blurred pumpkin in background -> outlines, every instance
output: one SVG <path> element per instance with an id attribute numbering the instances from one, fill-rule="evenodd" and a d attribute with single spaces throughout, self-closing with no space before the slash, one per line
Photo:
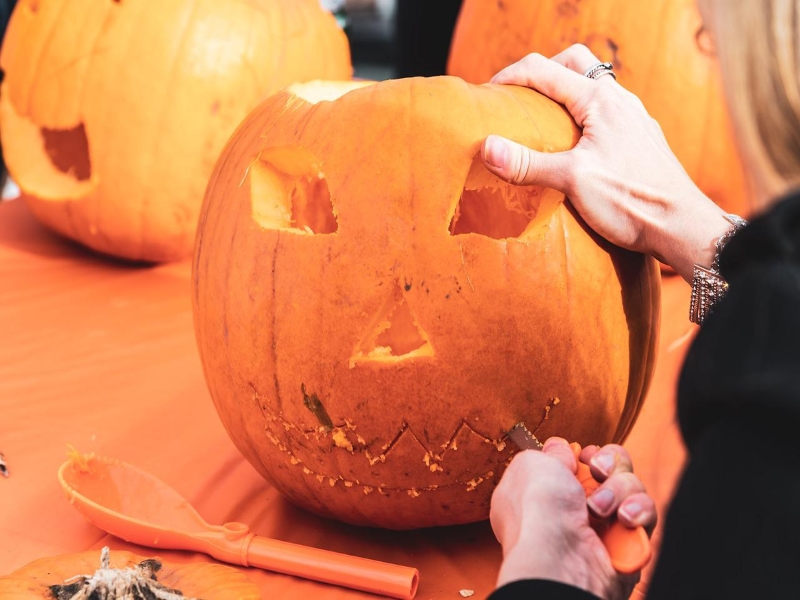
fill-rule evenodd
<path id="1" fill-rule="evenodd" d="M 639 97 L 653 118 L 659 122 L 672 149 L 696 184 L 713 200 L 729 212 L 744 214 L 750 212 L 747 201 L 749 194 L 735 147 L 712 44 L 705 31 L 694 0 L 506 0 L 495 2 L 464 0 L 453 37 L 447 72 L 475 83 L 487 82 L 495 73 L 533 51 L 551 57 L 576 42 L 587 45 L 601 61 L 612 62 L 621 84 Z"/>
<path id="2" fill-rule="evenodd" d="M 470 85 L 452 76 L 388 81 L 349 91 L 354 85 L 291 86 L 252 111 L 227 144 L 211 178 L 201 214 L 193 271 L 195 328 L 207 383 L 226 430 L 242 453 L 285 497 L 313 512 L 352 523 L 402 529 L 470 522 L 487 518 L 492 491 L 514 450 L 505 440 L 506 431 L 521 420 L 543 440 L 555 434 L 584 444 L 620 441 L 629 433 L 643 401 L 654 363 L 660 296 L 659 274 L 653 259 L 612 246 L 590 233 L 559 191 L 507 185 L 485 170 L 479 156 L 480 143 L 490 133 L 501 134 L 544 151 L 571 149 L 580 133 L 565 109 L 534 91 L 516 87 Z"/>
<path id="3" fill-rule="evenodd" d="M 47 226 L 98 251 L 127 259 L 146 261 L 176 260 L 191 253 L 202 196 L 217 156 L 234 129 L 258 102 L 291 82 L 320 78 L 348 79 L 352 74 L 348 42 L 332 16 L 315 0 L 171 0 L 167 2 L 131 0 L 20 0 L 12 15 L 0 57 L 5 76 L 0 93 L 0 130 L 8 168 L 34 215 Z"/>

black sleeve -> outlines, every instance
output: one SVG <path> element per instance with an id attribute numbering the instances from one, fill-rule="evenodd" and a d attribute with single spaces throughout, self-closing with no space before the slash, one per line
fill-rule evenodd
<path id="1" fill-rule="evenodd" d="M 583 590 L 558 582 L 546 580 L 522 580 L 509 583 L 497 589 L 489 596 L 488 600 L 518 600 L 522 599 L 551 600 L 597 600 L 596 596 Z"/>
<path id="2" fill-rule="evenodd" d="M 800 564 L 800 265 L 790 256 L 764 262 L 752 262 L 755 248 L 743 269 L 731 274 L 729 293 L 704 324 L 686 358 L 679 386 L 677 411 L 690 459 L 666 518 L 659 560 L 648 592 L 648 600 L 707 598 L 800 598 L 797 569 Z M 752 243 L 741 245 L 742 252 L 753 249 Z"/>

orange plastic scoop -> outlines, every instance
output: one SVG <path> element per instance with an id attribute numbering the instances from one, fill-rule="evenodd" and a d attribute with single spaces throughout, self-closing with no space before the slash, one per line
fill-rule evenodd
<path id="1" fill-rule="evenodd" d="M 72 504 L 94 525 L 126 541 L 149 547 L 188 550 L 205 553 L 220 561 L 245 566 L 251 566 L 401 599 L 410 599 L 415 596 L 419 577 L 417 569 L 343 554 L 257 536 L 243 523 L 228 523 L 218 526 L 208 524 L 180 494 L 158 479 L 130 464 L 106 458 L 75 453 L 59 468 L 58 477 Z"/>

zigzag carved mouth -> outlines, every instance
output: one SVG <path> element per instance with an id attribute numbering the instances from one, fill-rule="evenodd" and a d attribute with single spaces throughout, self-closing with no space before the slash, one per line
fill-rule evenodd
<path id="1" fill-rule="evenodd" d="M 270 409 L 254 391 L 253 400 L 257 402 L 265 419 L 265 435 L 281 452 L 287 455 L 289 463 L 296 466 L 306 475 L 316 478 L 319 483 L 333 487 L 339 485 L 349 489 L 362 490 L 365 495 L 376 491 L 384 495 L 398 491 L 416 497 L 425 492 L 462 487 L 465 492 L 474 491 L 479 485 L 500 475 L 517 450 L 507 439 L 504 431 L 495 437 L 477 430 L 463 419 L 448 440 L 438 448 L 429 448 L 408 423 L 403 422 L 394 436 L 376 450 L 358 433 L 356 425 L 349 421 L 310 429 L 298 427 Z M 344 452 L 364 458 L 364 468 L 374 466 L 391 467 L 393 462 L 399 465 L 418 460 L 417 473 L 443 477 L 441 483 L 407 487 L 391 486 L 372 478 L 350 477 L 335 473 L 323 472 L 302 458 L 303 453 L 309 457 L 330 452 Z M 482 470 L 459 473 L 450 472 L 449 456 L 461 456 L 465 451 L 475 455 L 474 465 L 485 465 Z M 546 407 L 540 421 L 533 429 L 534 433 L 548 417 L 552 407 L 557 400 Z M 372 476 L 380 476 L 380 471 L 373 472 Z"/>

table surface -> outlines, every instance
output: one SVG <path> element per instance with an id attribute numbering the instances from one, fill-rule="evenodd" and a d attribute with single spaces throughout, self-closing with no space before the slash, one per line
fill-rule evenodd
<path id="1" fill-rule="evenodd" d="M 419 599 L 460 598 L 459 590 L 474 590 L 476 597 L 485 597 L 492 589 L 502 554 L 487 523 L 405 532 L 392 532 L 354 527 L 316 517 L 290 505 L 241 457 L 224 430 L 207 392 L 195 344 L 190 303 L 190 262 L 139 268 L 97 256 L 48 232 L 34 220 L 21 200 L 0 203 L 0 445 L 11 475 L 0 479 L 0 576 L 39 558 L 108 546 L 177 562 L 213 560 L 198 554 L 147 549 L 123 542 L 90 525 L 66 500 L 55 475 L 71 444 L 81 452 L 93 452 L 129 462 L 157 476 L 180 492 L 209 523 L 244 522 L 260 535 L 420 568 Z M 648 399 L 626 444 L 639 474 L 664 512 L 685 457 L 674 421 L 674 396 L 677 374 L 694 329 L 687 322 L 689 288 L 681 279 L 664 278 L 659 360 Z M 364 599 L 376 596 L 255 569 L 243 569 L 267 598 Z M 649 574 L 647 570 L 635 596 L 643 596 Z"/>

